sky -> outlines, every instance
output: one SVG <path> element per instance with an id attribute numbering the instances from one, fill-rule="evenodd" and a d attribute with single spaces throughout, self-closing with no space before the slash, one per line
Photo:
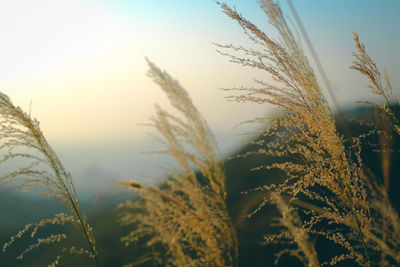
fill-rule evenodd
<path id="1" fill-rule="evenodd" d="M 148 172 L 149 166 L 161 161 L 141 152 L 160 147 L 147 134 L 154 133 L 153 129 L 139 125 L 147 122 L 154 111 L 154 104 L 158 103 L 168 109 L 168 101 L 159 88 L 146 76 L 147 66 L 144 58 L 147 57 L 161 68 L 166 70 L 184 86 L 216 135 L 223 155 L 227 154 L 235 148 L 246 130 L 235 126 L 242 122 L 272 111 L 271 107 L 261 105 L 232 103 L 226 100 L 227 93 L 218 89 L 253 85 L 255 78 L 269 82 L 269 75 L 229 63 L 228 59 L 218 54 L 214 44 L 249 44 L 241 28 L 224 14 L 214 0 L 56 0 L 0 0 L 0 91 L 10 96 L 14 103 L 31 112 L 40 122 L 44 134 L 66 165 L 82 184 L 89 183 L 85 177 L 98 175 L 111 183 L 115 179 L 154 176 L 162 170 Z M 349 0 L 324 1 L 310 0 L 293 0 L 294 4 L 312 41 L 330 80 L 334 86 L 337 97 L 343 108 L 356 101 L 371 99 L 371 94 L 365 86 L 368 82 L 354 71 L 349 70 L 352 60 L 351 54 L 354 50 L 352 31 L 357 32 L 370 54 L 377 62 L 379 66 L 386 67 L 391 78 L 395 96 L 399 95 L 400 79 L 396 72 L 400 69 L 400 32 L 399 1 Z M 275 34 L 266 17 L 255 0 L 231 0 L 226 2 L 267 33 Z M 281 1 L 283 11 L 291 21 L 292 16 L 285 1 Z"/>

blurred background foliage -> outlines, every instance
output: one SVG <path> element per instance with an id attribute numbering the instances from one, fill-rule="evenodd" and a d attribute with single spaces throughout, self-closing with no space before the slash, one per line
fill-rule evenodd
<path id="1" fill-rule="evenodd" d="M 253 155 L 243 158 L 238 155 L 257 149 L 254 145 L 244 145 L 224 161 L 224 166 L 227 178 L 227 199 L 232 220 L 236 229 L 239 242 L 239 266 L 272 266 L 274 261 L 274 254 L 280 251 L 282 247 L 278 245 L 261 245 L 265 234 L 279 232 L 273 225 L 274 220 L 279 214 L 275 207 L 267 205 L 252 217 L 248 219 L 247 214 L 253 211 L 262 202 L 266 192 L 255 191 L 250 190 L 263 185 L 282 182 L 285 178 L 283 173 L 278 170 L 266 170 L 250 171 L 255 167 L 277 161 L 274 157 L 267 156 Z M 134 260 L 144 253 L 145 248 L 139 244 L 134 247 L 125 247 L 119 239 L 130 231 L 118 224 L 118 212 L 117 205 L 125 200 L 133 200 L 137 197 L 136 193 L 128 192 L 121 192 L 119 188 L 111 188 L 107 192 L 100 194 L 96 202 L 87 201 L 82 203 L 83 208 L 87 213 L 93 226 L 98 248 L 100 260 L 104 266 L 121 266 Z M 0 242 L 3 244 L 25 224 L 42 219 L 64 209 L 61 204 L 45 197 L 32 197 L 28 194 L 18 194 L 14 191 L 1 189 L 0 200 L 0 212 L 2 216 L 0 222 Z M 400 180 L 395 178 L 400 174 L 399 160 L 400 138 L 390 132 L 386 132 L 387 140 L 374 134 L 365 139 L 362 145 L 362 155 L 365 166 L 380 183 L 384 183 L 385 171 L 392 178 L 387 185 L 391 202 L 398 212 L 400 211 L 400 195 L 397 191 L 400 186 Z M 0 253 L 0 260 L 1 266 L 15 267 L 20 266 L 45 266 L 59 253 L 60 248 L 67 247 L 80 241 L 77 231 L 64 226 L 70 238 L 60 244 L 48 247 L 44 246 L 26 255 L 23 261 L 16 260 L 16 256 L 34 241 L 30 238 L 23 238 L 17 242 L 5 253 Z M 370 130 L 365 122 L 377 122 L 382 121 L 379 114 L 372 108 L 360 105 L 343 112 L 352 136 L 357 136 Z M 60 261 L 60 266 L 91 266 L 92 262 L 87 257 L 76 255 L 71 255 Z M 319 255 L 323 258 L 337 254 L 337 250 L 322 240 L 314 238 Z M 303 266 L 300 262 L 287 256 L 283 256 L 277 266 Z M 385 141 L 392 151 L 386 155 L 378 151 L 379 147 L 370 144 L 381 144 Z M 59 226 L 43 228 L 39 236 L 46 236 L 50 232 L 56 232 Z M 262 137 L 254 135 L 255 139 L 273 140 L 273 136 Z M 340 132 L 344 135 L 342 123 L 338 122 L 337 126 Z M 351 266 L 351 263 L 343 261 L 337 266 Z M 383 129 L 392 129 L 381 124 L 376 124 Z M 150 261 L 147 266 L 155 266 Z M 394 110 L 400 111 L 397 105 Z M 246 195 L 242 193 L 250 189 Z"/>

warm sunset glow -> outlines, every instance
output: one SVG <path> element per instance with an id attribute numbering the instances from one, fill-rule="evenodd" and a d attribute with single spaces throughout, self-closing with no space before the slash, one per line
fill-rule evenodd
<path id="1" fill-rule="evenodd" d="M 154 104 L 159 103 L 168 108 L 167 100 L 156 85 L 146 75 L 147 68 L 144 58 L 147 57 L 178 80 L 187 89 L 196 105 L 216 133 L 222 152 L 230 151 L 241 138 L 234 135 L 245 130 L 233 128 L 242 121 L 263 115 L 272 109 L 266 106 L 234 103 L 225 100 L 227 93 L 217 89 L 253 84 L 253 79 L 270 79 L 263 74 L 229 63 L 227 59 L 217 53 L 213 42 L 221 44 L 250 44 L 240 28 L 223 14 L 213 1 L 139 1 L 73 0 L 63 1 L 37 0 L 3 1 L 0 11 L 0 31 L 2 35 L 0 45 L 0 90 L 10 96 L 14 103 L 28 110 L 32 101 L 31 114 L 41 121 L 41 128 L 54 146 L 85 149 L 86 146 L 101 146 L 116 147 L 115 143 L 149 143 L 151 139 L 145 134 L 152 130 L 137 124 L 147 123 L 154 110 Z M 296 1 L 296 5 L 330 79 L 337 90 L 338 101 L 344 106 L 359 99 L 360 94 L 365 96 L 364 79 L 347 69 L 351 65 L 352 37 L 351 32 L 356 30 L 369 45 L 371 53 L 379 52 L 379 63 L 391 70 L 399 69 L 398 53 L 391 53 L 400 46 L 400 38 L 389 30 L 396 31 L 395 24 L 400 22 L 391 5 L 398 6 L 398 2 L 390 1 L 381 6 L 372 1 L 359 9 L 347 1 L 319 2 L 309 5 L 307 1 Z M 267 19 L 255 1 L 228 1 L 266 30 L 272 30 Z M 382 20 L 371 22 L 370 13 L 378 14 Z M 392 75 L 393 86 L 400 84 L 398 76 Z M 288 15 L 291 14 L 284 2 L 282 7 Z M 341 21 L 336 20 L 340 12 Z M 144 149 L 137 148 L 137 154 Z"/>

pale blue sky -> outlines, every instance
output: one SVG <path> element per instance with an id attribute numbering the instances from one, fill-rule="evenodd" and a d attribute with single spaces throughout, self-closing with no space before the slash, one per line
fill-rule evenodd
<path id="1" fill-rule="evenodd" d="M 161 93 L 145 75 L 146 69 L 144 58 L 146 56 L 179 80 L 187 89 L 212 126 L 221 131 L 227 131 L 241 120 L 248 119 L 263 112 L 265 108 L 246 105 L 240 107 L 226 102 L 224 96 L 217 88 L 250 84 L 253 78 L 269 78 L 262 74 L 230 64 L 227 59 L 217 54 L 212 42 L 220 43 L 247 44 L 246 38 L 237 24 L 224 15 L 213 0 L 192 1 L 186 0 L 81 0 L 61 1 L 39 0 L 35 1 L 23 0 L 8 1 L 2 0 L 0 11 L 0 30 L 3 36 L 0 45 L 0 88 L 12 97 L 16 103 L 26 108 L 33 99 L 33 112 L 42 122 L 45 132 L 57 141 L 67 142 L 102 140 L 116 138 L 143 138 L 145 131 L 136 124 L 146 122 L 152 111 L 154 102 L 166 102 Z M 295 0 L 294 3 L 313 42 L 330 79 L 338 89 L 339 100 L 345 105 L 369 94 L 364 89 L 365 82 L 359 75 L 347 69 L 352 61 L 351 53 L 353 49 L 352 32 L 357 31 L 373 57 L 391 73 L 399 69 L 400 25 L 400 2 L 395 0 L 376 1 L 370 0 L 347 0 L 325 1 Z M 235 7 L 246 17 L 268 33 L 273 33 L 256 1 L 246 0 L 232 0 L 226 2 Z M 286 2 L 282 1 L 283 11 L 291 18 Z M 399 85 L 398 75 L 392 74 L 393 84 Z"/>
<path id="2" fill-rule="evenodd" d="M 107 166 L 109 172 L 123 172 L 115 176 L 125 177 L 132 169 L 128 159 L 126 164 L 116 157 L 119 153 L 134 160 L 139 160 L 144 146 L 139 143 L 150 143 L 146 133 L 153 130 L 137 125 L 146 122 L 153 112 L 155 101 L 167 107 L 168 103 L 159 89 L 146 76 L 145 55 L 176 78 L 186 87 L 194 102 L 216 133 L 223 152 L 231 150 L 238 138 L 231 137 L 242 130 L 232 128 L 242 121 L 263 115 L 270 108 L 258 105 L 229 103 L 224 98 L 227 94 L 217 88 L 252 85 L 254 78 L 269 80 L 268 75 L 229 63 L 227 59 L 216 53 L 216 48 L 211 42 L 223 44 L 249 44 L 241 28 L 224 14 L 213 0 L 34 0 L 0 0 L 0 90 L 10 96 L 16 104 L 27 110 L 32 99 L 32 114 L 40 120 L 43 131 L 50 142 L 64 156 L 70 168 L 82 173 L 88 165 Z M 352 61 L 351 54 L 354 50 L 352 31 L 358 32 L 367 49 L 380 66 L 387 68 L 392 80 L 395 95 L 399 95 L 400 43 L 400 0 L 337 0 L 333 1 L 309 0 L 292 0 L 295 5 L 331 81 L 337 89 L 337 96 L 343 106 L 358 100 L 370 99 L 371 95 L 365 87 L 367 82 L 357 73 L 348 69 Z M 264 14 L 255 0 L 231 0 L 226 2 L 237 10 L 267 33 L 274 33 Z M 285 1 L 281 1 L 284 12 L 291 18 L 291 14 Z M 73 155 L 77 150 L 81 150 L 82 159 Z M 145 170 L 144 164 L 137 164 L 137 169 Z M 115 148 L 112 154 L 106 154 L 111 148 Z"/>

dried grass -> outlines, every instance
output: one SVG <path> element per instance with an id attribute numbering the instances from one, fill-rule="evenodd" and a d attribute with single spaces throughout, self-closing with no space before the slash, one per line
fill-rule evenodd
<path id="1" fill-rule="evenodd" d="M 277 219 L 281 233 L 264 236 L 265 243 L 295 244 L 277 254 L 275 264 L 285 254 L 296 257 L 306 266 L 334 265 L 346 260 L 362 266 L 383 266 L 400 265 L 400 220 L 388 197 L 389 169 L 391 158 L 390 141 L 380 136 L 381 152 L 384 164 L 384 184 L 372 178 L 361 158 L 361 142 L 374 131 L 346 140 L 337 130 L 332 111 L 325 98 L 309 63 L 286 21 L 278 3 L 271 0 L 260 0 L 260 5 L 279 34 L 280 41 L 274 40 L 226 4 L 217 2 L 225 14 L 239 23 L 256 48 L 230 45 L 218 45 L 221 54 L 229 57 L 232 62 L 266 72 L 272 77 L 276 86 L 258 80 L 259 88 L 231 89 L 237 94 L 229 97 L 239 102 L 245 101 L 260 104 L 271 104 L 283 113 L 272 118 L 260 118 L 253 121 L 265 123 L 266 127 L 256 133 L 271 138 L 267 141 L 260 139 L 251 143 L 260 147 L 255 151 L 240 156 L 246 157 L 252 154 L 268 155 L 281 159 L 271 164 L 258 166 L 255 170 L 280 169 L 286 174 L 286 180 L 280 184 L 267 184 L 254 190 L 265 192 L 265 200 L 249 216 L 258 212 L 267 204 L 275 205 L 281 216 Z M 186 90 L 167 73 L 148 61 L 150 77 L 164 92 L 179 115 L 174 115 L 156 105 L 156 115 L 151 118 L 152 126 L 159 132 L 166 145 L 166 153 L 173 157 L 177 167 L 169 167 L 160 187 L 144 185 L 134 181 L 121 181 L 118 185 L 139 192 L 139 201 L 121 203 L 119 219 L 122 225 L 130 227 L 131 231 L 121 239 L 127 246 L 142 242 L 151 251 L 126 266 L 140 265 L 151 261 L 154 265 L 171 266 L 237 266 L 238 246 L 235 230 L 229 216 L 226 200 L 225 176 L 222 164 L 218 157 L 215 141 L 207 122 L 193 104 Z M 40 229 L 50 224 L 58 225 L 71 224 L 80 230 L 88 244 L 88 248 L 64 248 L 63 253 L 86 254 L 99 266 L 93 231 L 79 205 L 71 177 L 44 137 L 37 121 L 14 105 L 6 95 L 0 93 L 0 151 L 4 152 L 0 164 L 16 161 L 27 164 L 0 177 L 0 182 L 12 181 L 22 190 L 40 190 L 43 195 L 56 199 L 67 207 L 69 214 L 60 213 L 51 218 L 27 225 L 4 244 L 3 251 L 28 232 L 33 239 Z M 382 74 L 360 41 L 358 35 L 354 34 L 356 49 L 352 68 L 367 77 L 371 92 L 384 98 L 384 104 L 372 103 L 384 118 L 380 122 L 387 132 L 390 127 L 400 136 L 400 122 L 391 102 L 392 88 L 386 69 Z M 345 252 L 327 259 L 321 258 L 315 245 L 316 239 L 323 239 L 341 248 Z M 66 233 L 57 233 L 38 239 L 19 255 L 18 260 L 36 247 L 58 243 L 67 238 Z M 62 256 L 58 255 L 49 266 L 57 266 Z"/>
<path id="2" fill-rule="evenodd" d="M 160 247 L 164 255 L 158 259 L 159 253 L 152 252 L 137 262 L 150 261 L 166 266 L 236 266 L 237 250 L 237 243 L 235 231 L 229 217 L 226 204 L 225 178 L 222 165 L 218 158 L 214 138 L 206 122 L 194 105 L 183 87 L 167 73 L 161 70 L 149 61 L 149 77 L 153 79 L 167 95 L 173 107 L 180 113 L 179 117 L 171 114 L 156 105 L 156 114 L 151 120 L 155 128 L 162 136 L 165 142 L 167 151 L 174 159 L 178 165 L 178 169 L 168 168 L 168 177 L 164 179 L 160 188 L 142 185 L 130 180 L 122 184 L 129 188 L 139 190 L 140 200 L 135 202 L 128 202 L 123 205 L 124 210 L 121 214 L 120 220 L 123 225 L 131 225 L 135 228 L 126 236 L 122 240 L 127 246 L 140 240 L 147 240 L 146 245 L 150 247 Z"/>
<path id="3" fill-rule="evenodd" d="M 257 48 L 228 45 L 218 45 L 220 49 L 234 52 L 219 52 L 229 57 L 232 62 L 264 71 L 270 75 L 279 86 L 271 85 L 258 80 L 260 88 L 250 88 L 232 89 L 235 93 L 238 89 L 242 94 L 230 96 L 238 102 L 246 101 L 261 104 L 270 104 L 282 111 L 282 115 L 271 118 L 261 118 L 254 121 L 266 123 L 267 127 L 261 131 L 264 136 L 276 136 L 272 142 L 258 141 L 254 142 L 259 148 L 256 154 L 273 156 L 284 159 L 268 165 L 259 166 L 256 170 L 276 168 L 285 171 L 287 178 L 284 183 L 268 185 L 255 189 L 268 192 L 273 189 L 274 194 L 268 196 L 263 203 L 275 203 L 282 212 L 284 203 L 277 196 L 288 197 L 292 203 L 302 203 L 296 206 L 307 214 L 300 229 L 311 235 L 328 240 L 343 248 L 346 252 L 325 262 L 333 265 L 345 260 L 351 260 L 362 266 L 376 265 L 376 257 L 371 258 L 370 254 L 381 253 L 383 258 L 400 264 L 398 246 L 388 235 L 396 235 L 400 232 L 392 233 L 399 223 L 398 217 L 391 205 L 381 185 L 371 181 L 366 172 L 361 157 L 361 142 L 369 133 L 350 140 L 350 150 L 345 145 L 345 140 L 337 131 L 333 115 L 314 74 L 301 48 L 288 27 L 278 4 L 271 0 L 259 1 L 271 23 L 279 31 L 280 41 L 273 40 L 249 21 L 225 4 L 220 4 L 224 12 L 241 26 Z M 391 86 L 387 75 L 383 76 L 386 85 L 382 85 L 380 73 L 366 53 L 364 47 L 360 45 L 356 35 L 356 43 L 360 54 L 355 54 L 357 61 L 353 67 L 367 75 L 371 82 L 373 92 L 389 99 L 391 92 Z M 291 235 L 298 248 L 292 255 L 299 255 L 297 251 L 303 251 L 299 258 L 311 266 L 319 264 L 315 257 L 311 258 L 308 239 L 298 239 L 295 235 Z M 291 232 L 298 221 L 286 211 L 282 225 Z M 380 106 L 396 123 L 396 118 L 387 105 Z M 330 228 L 320 228 L 324 225 L 335 226 Z M 262 209 L 261 205 L 255 212 Z M 247 153 L 244 157 L 254 153 Z"/>
<path id="4" fill-rule="evenodd" d="M 86 254 L 93 259 L 98 267 L 97 257 L 97 253 L 92 229 L 85 216 L 80 209 L 75 190 L 70 173 L 67 172 L 59 159 L 43 135 L 39 125 L 39 121 L 33 119 L 19 107 L 14 106 L 9 97 L 0 92 L 0 139 L 1 141 L 0 150 L 4 153 L 0 163 L 5 164 L 14 161 L 25 162 L 26 166 L 20 168 L 6 173 L 0 178 L 0 182 L 4 182 L 11 181 L 22 190 L 27 190 L 36 189 L 40 190 L 42 195 L 53 198 L 64 204 L 71 214 L 69 215 L 63 213 L 57 214 L 52 218 L 48 219 L 44 219 L 36 223 L 29 224 L 15 235 L 11 237 L 10 241 L 4 244 L 3 252 L 18 239 L 22 237 L 27 232 L 31 231 L 30 236 L 35 237 L 39 229 L 47 225 L 52 224 L 63 225 L 67 223 L 72 225 L 81 230 L 84 238 L 88 244 L 88 249 L 68 249 L 65 251 L 74 252 L 79 252 L 79 254 Z M 57 243 L 68 237 L 63 233 L 51 235 L 45 238 L 37 238 L 36 242 L 31 245 L 18 256 L 18 259 L 22 259 L 25 254 L 40 245 Z M 57 256 L 56 260 L 49 265 L 55 266 L 59 261 L 62 256 Z"/>

